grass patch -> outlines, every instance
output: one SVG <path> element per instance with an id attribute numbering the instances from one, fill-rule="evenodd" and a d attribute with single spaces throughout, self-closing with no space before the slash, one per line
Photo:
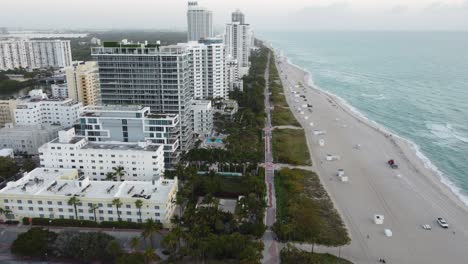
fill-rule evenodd
<path id="1" fill-rule="evenodd" d="M 300 126 L 299 122 L 297 121 L 291 112 L 289 108 L 285 108 L 276 106 L 275 107 L 272 113 L 272 125 L 275 126 L 284 126 L 288 125 L 293 126 Z"/>
<path id="2" fill-rule="evenodd" d="M 283 168 L 275 176 L 275 180 L 277 204 L 277 221 L 274 227 L 275 232 L 280 240 L 285 241 L 294 241 L 301 242 L 314 243 L 330 246 L 339 246 L 348 244 L 350 241 L 347 230 L 327 193 L 323 187 L 317 175 L 313 172 L 303 170 Z"/>
<path id="3" fill-rule="evenodd" d="M 281 263 L 286 264 L 294 264 L 298 263 L 307 264 L 352 264 L 352 262 L 335 256 L 327 253 L 325 254 L 316 253 L 308 252 L 300 250 L 288 245 L 288 246 L 282 249 L 280 255 Z"/>
<path id="4" fill-rule="evenodd" d="M 283 163 L 295 165 L 311 165 L 310 157 L 304 132 L 303 130 L 293 129 L 278 129 L 273 132 L 273 137 L 272 141 L 273 149 L 274 163 Z"/>

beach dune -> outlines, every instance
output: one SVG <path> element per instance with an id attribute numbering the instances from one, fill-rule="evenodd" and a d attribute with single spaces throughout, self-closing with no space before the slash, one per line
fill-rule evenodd
<path id="1" fill-rule="evenodd" d="M 288 62 L 286 57 L 276 56 L 277 65 L 281 76 L 288 104 L 297 119 L 305 130 L 313 164 L 313 169 L 318 173 L 323 184 L 333 200 L 349 231 L 352 240 L 351 244 L 340 249 L 341 256 L 355 263 L 378 263 L 379 258 L 384 258 L 387 263 L 409 264 L 424 263 L 468 263 L 468 209 L 458 198 L 441 180 L 435 172 L 427 168 L 408 142 L 385 131 L 356 114 L 339 99 L 325 92 L 309 86 L 297 87 L 298 83 L 307 84 L 308 77 L 306 72 Z M 312 112 L 306 111 L 304 115 L 295 110 L 305 103 L 313 105 Z M 441 228 L 436 221 L 436 217 L 443 217 L 450 224 L 448 229 Z M 342 169 L 350 181 L 343 183 L 337 175 L 338 169 Z M 375 225 L 374 214 L 384 215 L 383 224 Z M 393 170 L 386 162 L 393 158 L 399 167 Z M 320 251 L 326 251 L 338 255 L 338 249 L 329 249 L 321 247 Z M 327 161 L 327 154 L 339 156 L 339 160 Z M 294 101 L 298 99 L 293 92 L 305 96 L 306 101 L 301 97 L 298 104 Z M 385 229 L 391 230 L 392 237 L 386 236 Z M 425 230 L 422 225 L 431 225 L 432 230 Z M 318 130 L 327 132 L 316 135 Z"/>

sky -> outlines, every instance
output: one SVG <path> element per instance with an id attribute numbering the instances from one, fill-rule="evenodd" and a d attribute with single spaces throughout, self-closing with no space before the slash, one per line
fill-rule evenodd
<path id="1" fill-rule="evenodd" d="M 220 31 L 225 23 L 229 21 L 231 12 L 238 9 L 245 13 L 247 22 L 251 24 L 256 31 L 291 30 L 445 30 L 468 31 L 468 0 L 198 0 L 199 4 L 213 11 L 215 29 Z M 1 0 L 0 9 L 0 27 L 31 29 L 147 29 L 186 30 L 186 18 L 187 0 L 47 0 Z"/>

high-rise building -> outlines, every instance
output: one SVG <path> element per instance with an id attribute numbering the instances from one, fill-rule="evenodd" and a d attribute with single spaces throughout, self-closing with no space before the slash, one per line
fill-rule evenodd
<path id="1" fill-rule="evenodd" d="M 247 75 L 250 66 L 249 61 L 250 53 L 252 46 L 253 36 L 253 32 L 251 29 L 249 24 L 245 24 L 245 16 L 239 11 L 237 11 L 232 14 L 232 22 L 226 25 L 225 35 L 226 55 L 237 61 L 239 69 L 239 73 L 241 77 Z"/>
<path id="2" fill-rule="evenodd" d="M 128 106 L 116 105 L 108 105 L 104 106 L 91 106 L 85 107 L 80 118 L 81 129 L 80 134 L 85 137 L 89 142 L 139 142 L 143 141 L 158 145 L 163 145 L 164 157 L 165 164 L 169 167 L 178 161 L 180 150 L 180 126 L 179 115 L 175 114 L 152 114 L 149 107 L 143 107 L 135 105 Z"/>
<path id="3" fill-rule="evenodd" d="M 186 43 L 180 43 L 177 45 L 187 48 L 191 55 L 189 59 L 191 67 L 190 71 L 191 83 L 195 100 L 196 99 L 223 98 L 228 98 L 228 91 L 226 90 L 225 75 L 224 71 L 225 67 L 225 47 L 222 39 L 214 38 L 206 38 L 197 42 L 193 41 Z"/>
<path id="4" fill-rule="evenodd" d="M 161 47 L 157 44 L 129 44 L 104 42 L 104 46 L 92 48 L 92 55 L 97 62 L 99 67 L 101 100 L 104 105 L 140 105 L 150 107 L 152 113 L 177 114 L 180 119 L 179 127 L 181 132 L 180 139 L 182 150 L 188 150 L 193 144 L 193 131 L 190 102 L 193 97 L 190 81 L 190 53 L 186 48 L 174 45 Z"/>
<path id="5" fill-rule="evenodd" d="M 229 56 L 224 59 L 226 60 L 225 67 L 225 76 L 226 90 L 231 91 L 237 89 L 241 91 L 243 91 L 243 80 L 242 80 L 239 72 L 239 68 L 237 60 L 233 59 Z"/>
<path id="6" fill-rule="evenodd" d="M 191 108 L 193 112 L 193 116 L 194 132 L 199 135 L 202 135 L 206 137 L 211 135 L 213 128 L 213 113 L 212 104 L 210 100 L 193 100 L 192 103 Z"/>
<path id="7" fill-rule="evenodd" d="M 39 89 L 29 91 L 29 95 L 17 100 L 16 108 L 14 112 L 16 124 L 21 125 L 55 124 L 65 127 L 73 126 L 78 120 L 83 107 L 81 103 L 75 103 L 72 99 L 58 98 L 48 99 L 46 94 L 45 94 Z"/>
<path id="8" fill-rule="evenodd" d="M 230 21 L 235 22 L 239 22 L 241 24 L 245 24 L 245 16 L 239 9 L 237 10 L 236 11 L 232 13 L 232 20 Z"/>
<path id="9" fill-rule="evenodd" d="M 75 64 L 69 67 L 65 68 L 68 90 L 68 97 L 74 100 L 74 101 L 83 103 L 84 106 L 91 105 L 97 105 L 100 103 L 99 92 L 99 74 L 97 64 L 95 61 L 90 61 Z"/>
<path id="10" fill-rule="evenodd" d="M 203 7 L 199 6 L 198 5 L 197 1 L 189 1 L 188 4 L 187 18 L 188 30 L 188 35 L 187 37 L 188 41 L 198 41 L 199 39 L 212 37 L 213 35 L 212 16 L 212 12 Z"/>
<path id="11" fill-rule="evenodd" d="M 0 70 L 5 70 L 19 68 L 37 69 L 38 68 L 47 68 L 51 67 L 58 68 L 66 67 L 71 65 L 72 59 L 71 49 L 69 40 L 36 40 L 12 39 L 10 40 L 4 40 L 0 41 Z"/>

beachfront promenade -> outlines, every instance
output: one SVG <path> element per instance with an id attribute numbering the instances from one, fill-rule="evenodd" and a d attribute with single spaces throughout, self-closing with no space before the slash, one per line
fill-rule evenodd
<path id="1" fill-rule="evenodd" d="M 272 138 L 271 113 L 270 109 L 269 88 L 269 69 L 271 54 L 269 54 L 265 73 L 265 105 L 266 119 L 264 132 L 265 142 L 265 182 L 267 189 L 267 205 L 265 217 L 265 222 L 267 229 L 262 239 L 265 247 L 264 249 L 262 263 L 271 264 L 279 263 L 279 253 L 278 244 L 275 238 L 274 232 L 271 229 L 276 220 L 276 201 L 274 181 L 274 170 L 272 150 L 271 140 Z"/>
<path id="2" fill-rule="evenodd" d="M 322 91 L 306 86 L 302 87 L 298 85 L 307 83 L 307 73 L 288 63 L 285 57 L 278 57 L 276 61 L 285 90 L 285 95 L 292 112 L 305 131 L 314 168 L 341 215 L 349 231 L 352 241 L 350 245 L 340 248 L 341 256 L 355 263 L 378 263 L 378 258 L 385 258 L 387 263 L 409 264 L 418 263 L 468 263 L 468 210 L 431 170 L 427 169 L 408 143 L 373 126 L 353 113 L 338 99 Z M 449 229 L 442 229 L 435 221 L 436 217 L 444 217 L 450 224 Z M 343 169 L 350 182 L 341 182 L 336 175 L 339 168 Z M 385 217 L 383 225 L 376 225 L 373 221 L 374 214 L 381 214 Z M 338 255 L 338 248 L 315 247 L 320 251 Z M 386 162 L 390 159 L 396 159 L 399 169 L 391 169 Z M 311 111 L 296 111 L 305 103 L 313 106 Z M 326 161 L 327 154 L 340 156 L 340 160 Z M 388 228 L 393 232 L 393 237 L 387 237 L 383 231 Z M 426 230 L 421 227 L 424 223 L 432 226 L 432 230 Z M 324 135 L 315 135 L 317 130 L 325 131 Z M 321 138 L 324 145 L 318 144 Z M 302 247 L 311 250 L 308 245 Z M 306 97 L 295 97 L 300 94 Z"/>

